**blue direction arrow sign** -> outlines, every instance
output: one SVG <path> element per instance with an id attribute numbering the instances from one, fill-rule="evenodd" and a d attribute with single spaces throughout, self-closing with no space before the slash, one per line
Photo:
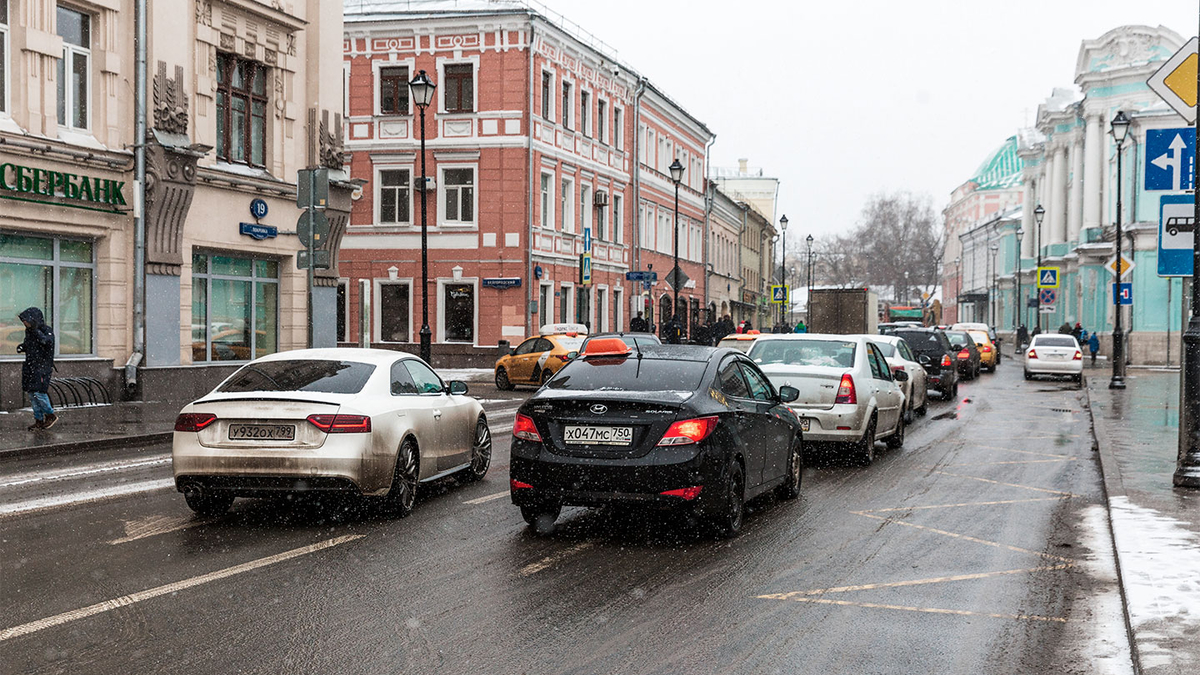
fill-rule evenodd
<path id="1" fill-rule="evenodd" d="M 1194 195 L 1161 195 L 1160 200 L 1160 221 L 1158 241 L 1158 275 L 1164 277 L 1179 276 L 1190 277 L 1193 273 L 1193 241 L 1195 225 Z"/>
<path id="2" fill-rule="evenodd" d="M 1112 284 L 1113 300 L 1113 305 L 1132 305 L 1133 301 L 1132 294 L 1132 283 L 1126 282 L 1118 284 L 1116 283 Z"/>
<path id="3" fill-rule="evenodd" d="M 1145 190 L 1192 190 L 1195 171 L 1196 145 L 1195 129 L 1189 128 L 1177 128 L 1175 129 L 1151 129 L 1146 131 L 1145 156 Z"/>

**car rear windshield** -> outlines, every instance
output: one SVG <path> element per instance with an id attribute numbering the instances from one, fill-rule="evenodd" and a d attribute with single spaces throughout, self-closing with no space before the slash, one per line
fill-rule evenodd
<path id="1" fill-rule="evenodd" d="M 719 341 L 717 346 L 720 348 L 730 348 L 735 349 L 744 353 L 748 351 L 755 341 L 751 340 L 743 340 L 732 338 L 727 338 Z"/>
<path id="2" fill-rule="evenodd" d="M 971 338 L 964 332 L 949 331 L 945 333 L 951 345 L 955 347 L 964 346 L 972 342 Z"/>
<path id="3" fill-rule="evenodd" d="M 776 364 L 849 368 L 853 366 L 857 344 L 853 341 L 841 340 L 759 340 L 747 355 L 761 366 Z"/>
<path id="4" fill-rule="evenodd" d="M 283 360 L 252 363 L 244 366 L 217 390 L 228 393 L 273 392 L 306 392 L 340 394 L 354 394 L 360 392 L 377 366 L 365 363 L 333 360 Z"/>
<path id="5" fill-rule="evenodd" d="M 706 361 L 671 360 L 646 358 L 640 359 L 633 356 L 617 358 L 589 357 L 572 361 L 544 386 L 550 389 L 577 391 L 635 391 L 640 392 L 663 391 L 695 391 L 699 389 L 707 365 Z"/>
<path id="6" fill-rule="evenodd" d="M 1077 346 L 1073 337 L 1063 336 L 1038 336 L 1035 341 L 1035 346 L 1058 347 L 1063 347 L 1072 348 Z"/>
<path id="7" fill-rule="evenodd" d="M 932 331 L 907 331 L 899 330 L 892 333 L 892 335 L 904 339 L 915 353 L 931 353 L 940 354 L 944 352 L 945 348 L 938 336 L 938 334 Z"/>
<path id="8" fill-rule="evenodd" d="M 568 337 L 555 337 L 554 340 L 560 346 L 568 351 L 579 351 L 584 342 L 584 338 L 566 336 Z"/>

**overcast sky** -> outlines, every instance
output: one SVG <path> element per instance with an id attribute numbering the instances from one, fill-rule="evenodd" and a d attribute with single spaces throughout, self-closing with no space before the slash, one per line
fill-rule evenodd
<path id="1" fill-rule="evenodd" d="M 781 180 L 779 212 L 789 216 L 789 248 L 797 247 L 806 234 L 820 235 L 847 229 L 857 222 L 864 202 L 871 193 L 904 190 L 929 195 L 937 212 L 945 206 L 952 190 L 966 180 L 993 149 L 1033 119 L 1034 112 L 1055 86 L 1072 86 L 1080 43 L 1124 24 L 1164 25 L 1187 39 L 1197 32 L 1198 0 L 1010 0 L 1001 3 L 970 0 L 740 0 L 546 0 L 548 5 L 618 49 L 620 58 L 648 76 L 717 134 L 712 163 L 732 167 L 740 156 Z"/>

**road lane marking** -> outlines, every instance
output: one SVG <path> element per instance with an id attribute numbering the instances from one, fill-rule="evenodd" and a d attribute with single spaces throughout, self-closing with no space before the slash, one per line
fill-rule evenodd
<path id="1" fill-rule="evenodd" d="M 1075 563 L 1073 559 L 996 542 L 981 539 L 970 536 L 897 520 L 860 511 L 855 511 L 854 514 L 898 525 L 920 529 L 951 537 L 995 547 L 1039 556 L 1064 562 Z"/>
<path id="2" fill-rule="evenodd" d="M 949 476 L 965 478 L 993 484 L 1001 485 L 1061 495 L 1074 498 L 1080 496 L 1073 493 L 1012 483 L 1008 483 L 984 478 L 942 471 L 933 472 L 940 474 Z"/>
<path id="3" fill-rule="evenodd" d="M 0 488 L 5 488 L 39 482 L 62 480 L 96 474 L 164 464 L 171 461 L 170 454 L 157 457 L 144 459 L 137 461 L 115 462 L 87 465 L 56 471 L 44 471 L 19 474 L 8 476 L 4 482 L 0 482 Z"/>
<path id="4" fill-rule="evenodd" d="M 124 522 L 125 536 L 108 542 L 112 546 L 201 525 L 205 525 L 217 522 L 220 518 L 207 518 L 199 519 L 194 516 L 150 516 L 145 518 Z"/>
<path id="5" fill-rule="evenodd" d="M 978 462 L 956 463 L 947 464 L 942 466 L 955 467 L 966 467 L 989 466 L 1007 465 L 1028 464 L 1053 463 L 1072 461 L 1077 461 L 1076 457 L 1063 457 L 1065 458 L 1043 459 L 1019 460 L 988 462 Z"/>
<path id="6" fill-rule="evenodd" d="M 101 488 L 87 491 L 4 504 L 0 504 L 0 518 L 76 505 L 103 501 L 129 495 L 172 489 L 175 485 L 174 478 L 164 479 L 125 484 L 107 488 Z"/>
<path id="7" fill-rule="evenodd" d="M 1022 450 L 1002 447 L 978 444 L 974 444 L 973 447 L 1017 453 L 1044 457 L 1070 459 L 1078 459 L 1076 457 L 1069 455 Z"/>
<path id="8" fill-rule="evenodd" d="M 594 542 L 585 541 L 572 547 L 546 557 L 539 561 L 528 565 L 520 570 L 519 576 L 526 577 L 541 571 L 558 563 L 574 554 L 592 547 Z"/>
<path id="9" fill-rule="evenodd" d="M 480 504 L 510 496 L 510 491 L 505 491 L 482 497 L 473 499 L 462 502 L 463 504 L 474 505 Z"/>
<path id="10" fill-rule="evenodd" d="M 1051 617 L 1035 615 L 1020 615 L 989 613 L 936 608 L 930 608 L 837 600 L 823 598 L 803 597 L 788 598 L 789 601 L 831 605 L 886 609 L 924 613 L 944 614 L 962 616 L 974 616 L 1016 620 L 1021 620 L 1066 623 L 1067 619 L 1059 617 Z M 769 596 L 759 596 L 760 598 L 773 599 Z"/>
<path id="11" fill-rule="evenodd" d="M 1012 500 L 1006 500 L 932 505 L 901 507 L 874 509 L 869 509 L 861 511 L 861 513 L 872 513 L 906 511 L 947 508 L 974 506 L 995 505 L 1000 505 L 1020 503 L 1048 501 L 1057 501 L 1065 497 L 1046 497 L 1044 498 L 1035 498 Z"/>
<path id="12" fill-rule="evenodd" d="M 949 576 L 912 580 L 847 586 L 758 596 L 764 598 L 787 600 L 803 596 L 821 595 L 829 593 L 836 593 L 932 584 L 988 578 L 998 576 L 1067 569 L 1073 567 L 1073 563 L 1063 563 L 1055 565 Z"/>
<path id="13" fill-rule="evenodd" d="M 0 642 L 19 637 L 137 603 L 264 567 L 284 561 L 306 555 L 365 537 L 364 534 L 342 536 L 198 576 L 112 599 L 74 610 L 5 629 L 0 630 Z"/>

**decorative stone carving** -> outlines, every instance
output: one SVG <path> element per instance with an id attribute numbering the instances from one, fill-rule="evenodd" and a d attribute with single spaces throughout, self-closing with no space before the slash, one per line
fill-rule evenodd
<path id="1" fill-rule="evenodd" d="M 211 3 L 206 0 L 197 0 L 195 4 L 195 20 L 198 25 L 212 27 L 212 8 Z"/>
<path id="2" fill-rule="evenodd" d="M 329 123 L 329 111 L 325 109 L 322 113 L 319 126 L 319 162 L 321 166 L 333 169 L 344 169 L 344 147 L 343 136 L 344 130 L 340 113 L 335 113 L 333 127 Z"/>
<path id="3" fill-rule="evenodd" d="M 287 54 L 290 56 L 295 56 L 297 52 L 296 51 L 296 37 L 294 33 L 287 33 Z"/>
<path id="4" fill-rule="evenodd" d="M 354 191 L 351 187 L 343 183 L 331 183 L 329 191 L 329 201 L 326 211 L 326 215 L 330 224 L 330 233 L 323 244 L 323 248 L 330 251 L 331 265 L 329 269 L 315 271 L 314 284 L 322 286 L 336 286 L 339 278 L 337 267 L 341 242 L 348 226 L 352 202 L 351 196 Z"/>
<path id="5" fill-rule="evenodd" d="M 182 67 L 176 65 L 174 79 L 167 79 L 166 63 L 160 60 L 153 81 L 153 103 L 154 127 L 161 131 L 174 134 L 186 134 L 188 126 L 188 96 L 183 90 L 184 75 Z"/>
<path id="6" fill-rule="evenodd" d="M 264 59 L 267 64 L 275 67 L 278 63 L 278 54 L 275 50 L 271 49 L 264 49 Z"/>
<path id="7" fill-rule="evenodd" d="M 221 33 L 219 40 L 221 50 L 228 51 L 235 51 L 236 43 L 236 38 L 234 35 L 227 33 Z"/>
<path id="8" fill-rule="evenodd" d="M 145 194 L 146 259 L 148 272 L 152 274 L 179 275 L 182 262 L 182 239 L 183 229 L 193 196 L 196 180 L 196 163 L 199 158 L 197 154 L 176 152 L 151 142 L 147 148 L 146 156 L 147 160 Z"/>

